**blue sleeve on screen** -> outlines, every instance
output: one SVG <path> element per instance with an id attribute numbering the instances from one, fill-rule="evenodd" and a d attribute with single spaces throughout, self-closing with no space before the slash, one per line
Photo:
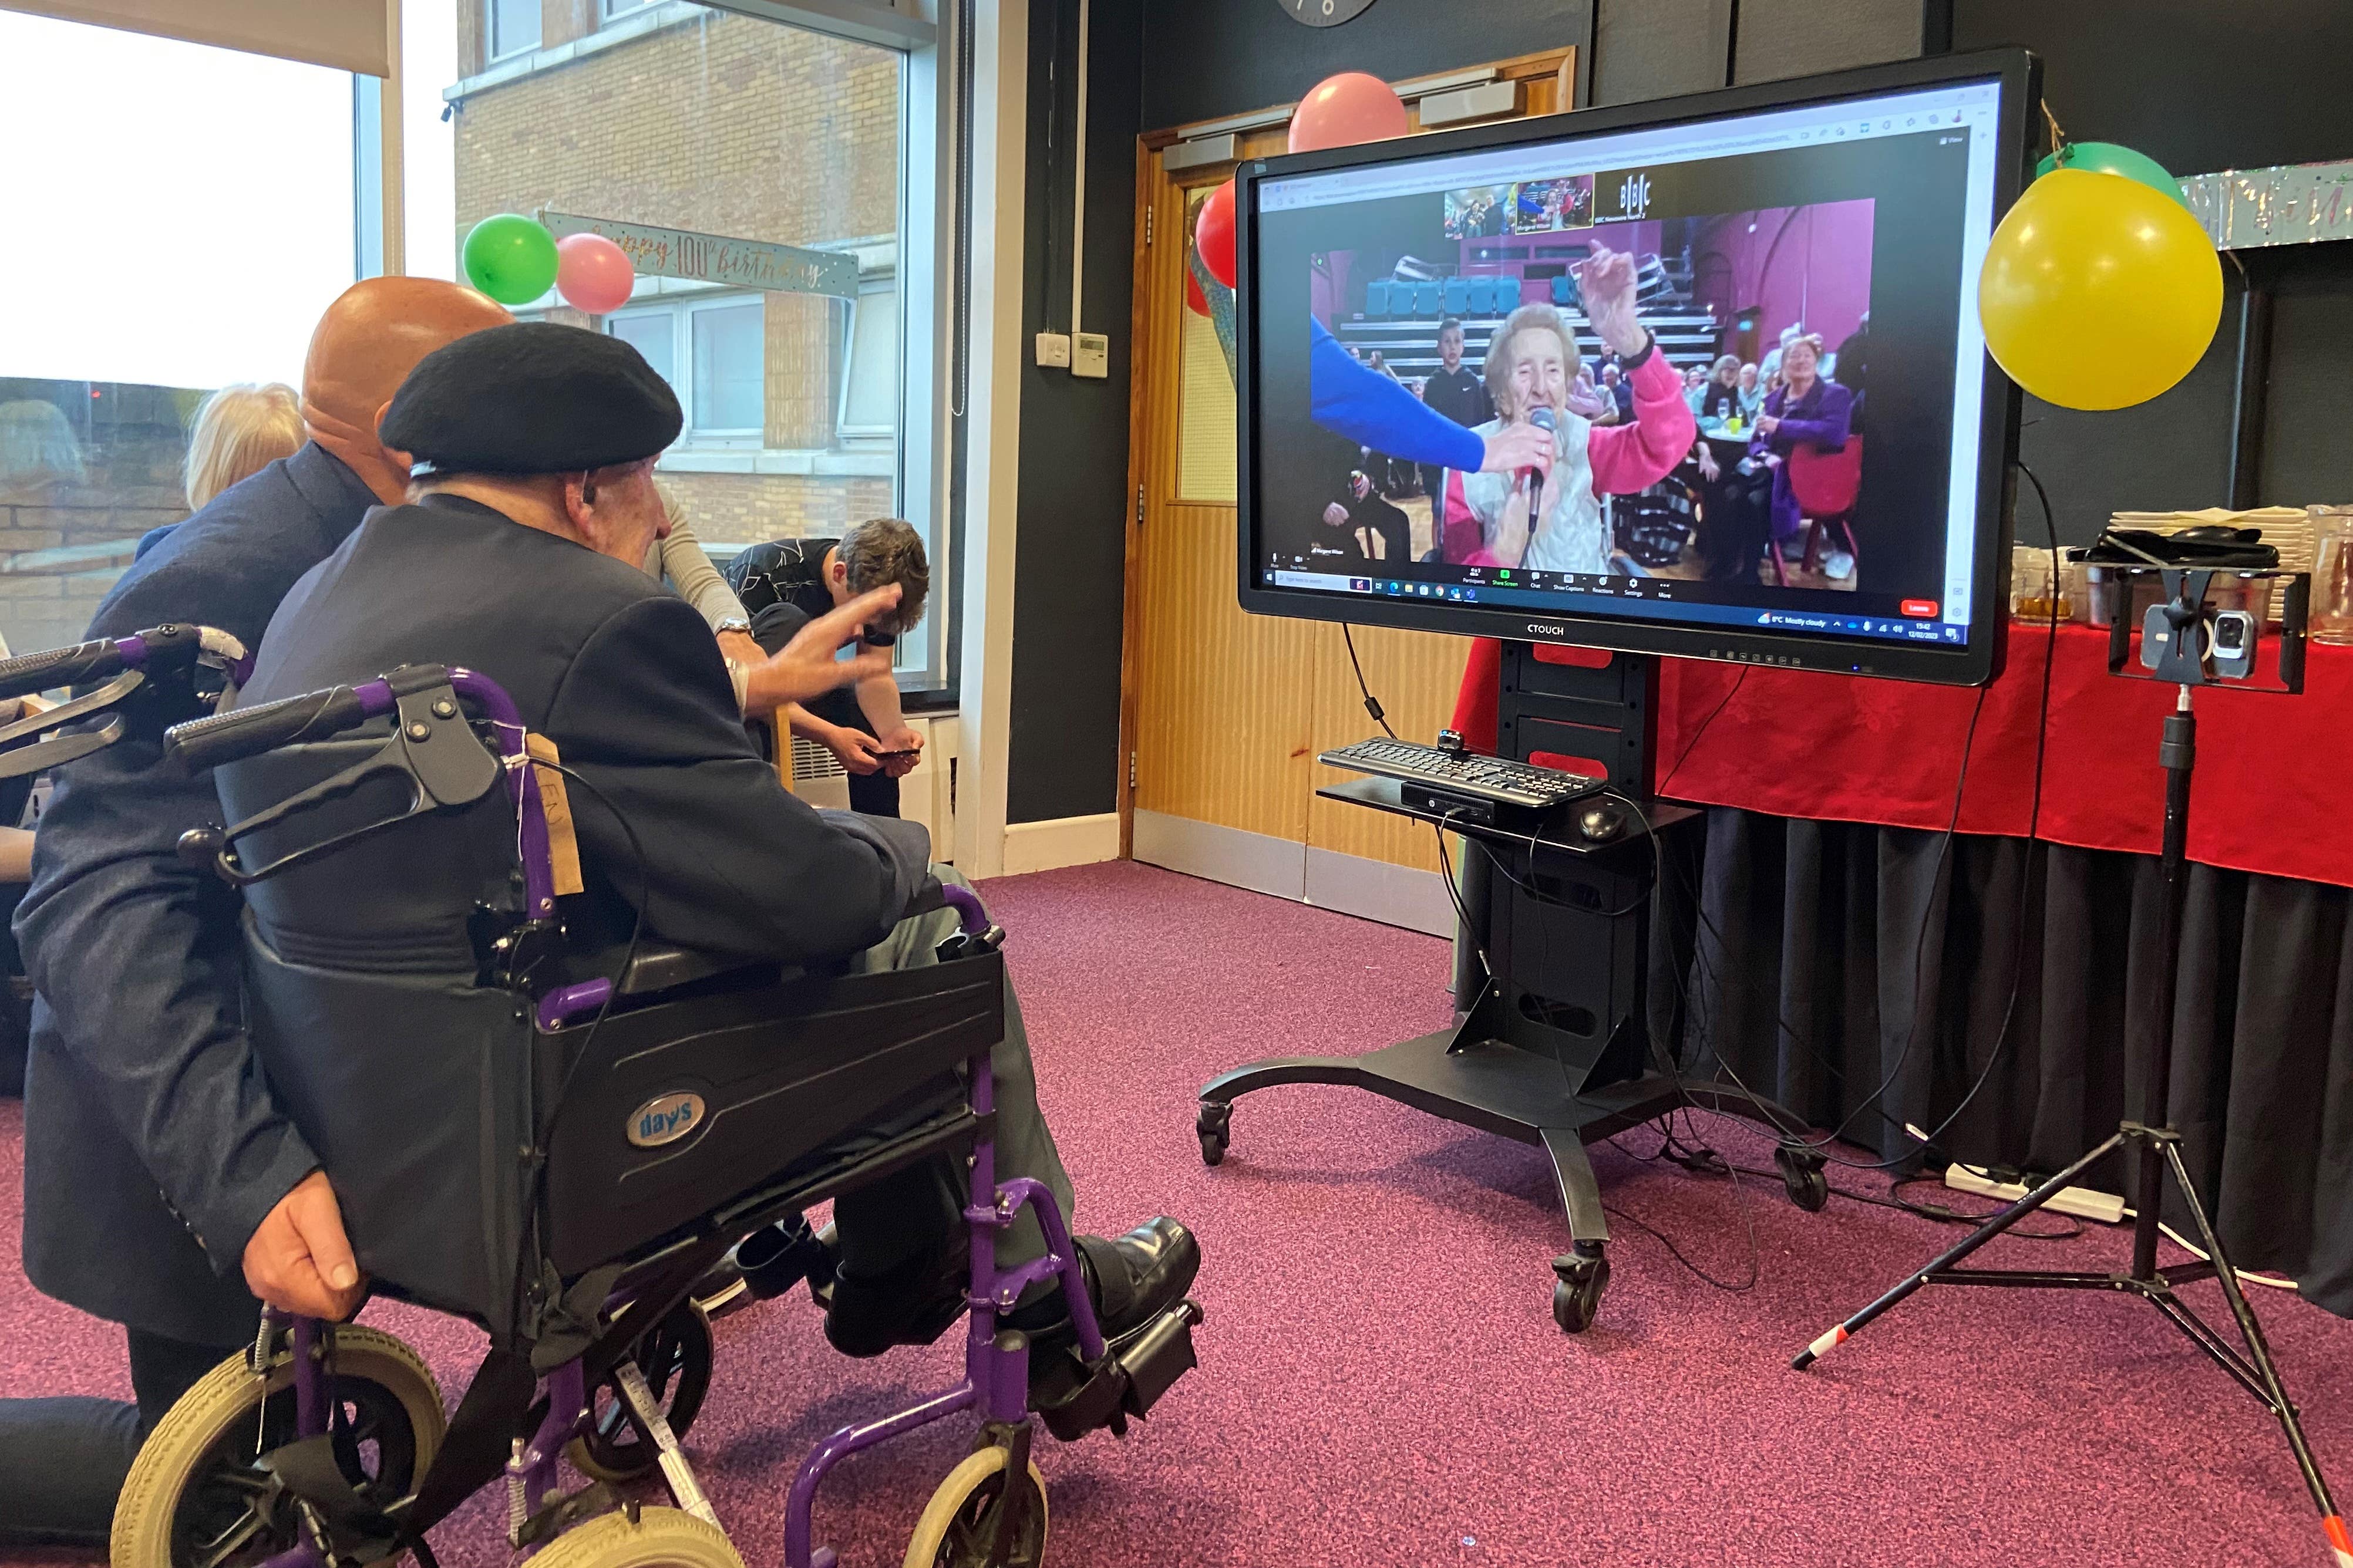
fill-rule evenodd
<path id="1" fill-rule="evenodd" d="M 1403 384 L 1355 361 L 1319 320 L 1311 317 L 1311 405 L 1314 422 L 1378 453 L 1419 463 L 1475 472 L 1484 460 L 1485 444 L 1478 435 L 1426 405 Z"/>

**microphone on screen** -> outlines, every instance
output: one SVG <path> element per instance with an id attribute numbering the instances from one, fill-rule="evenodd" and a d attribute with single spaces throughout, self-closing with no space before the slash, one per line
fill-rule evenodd
<path id="1" fill-rule="evenodd" d="M 1544 481 L 1544 470 L 1533 467 L 1526 470 L 1530 486 L 1529 524 L 1532 531 L 1542 514 L 1541 499 Z M 1539 407 L 1530 415 L 1530 423 L 1551 437 L 1556 433 L 1556 416 L 1550 407 Z"/>

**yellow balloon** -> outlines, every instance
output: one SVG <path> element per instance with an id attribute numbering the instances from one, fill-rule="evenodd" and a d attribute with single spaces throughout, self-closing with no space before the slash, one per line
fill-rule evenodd
<path id="1" fill-rule="evenodd" d="M 2155 398 L 2186 376 L 2211 342 L 2220 321 L 2222 284 L 2218 254 L 2210 237 L 2181 204 L 2132 179 L 2106 173 L 2061 168 L 2030 184 L 1992 236 L 1978 289 L 1980 317 L 1989 351 L 2001 368 L 2026 391 L 2057 405 L 2084 410 L 2113 410 Z"/>

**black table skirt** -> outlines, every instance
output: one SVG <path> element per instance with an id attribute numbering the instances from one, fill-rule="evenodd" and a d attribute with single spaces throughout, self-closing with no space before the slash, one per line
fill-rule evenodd
<path id="1" fill-rule="evenodd" d="M 1714 1050 L 1750 1086 L 1829 1129 L 1849 1119 L 1849 1139 L 1890 1158 L 1915 1149 L 1900 1124 L 1934 1128 L 1954 1110 L 2001 1044 L 2000 1062 L 1937 1146 L 1962 1161 L 2052 1172 L 2136 1116 L 2139 1066 L 2151 1044 L 2160 882 L 2156 858 L 2000 837 L 1956 837 L 1939 871 L 1942 833 L 1769 816 L 1717 807 L 1671 840 L 1653 924 L 1652 1018 L 1677 1018 L 1686 1068 L 1705 1073 Z M 2308 1300 L 2353 1317 L 2353 889 L 2194 866 L 2186 907 L 2170 1110 L 2186 1158 L 2238 1267 L 2277 1270 L 2298 1279 Z M 2131 1197 L 2122 1160 L 2090 1172 L 2085 1184 Z M 1863 1105 L 1892 1073 L 1893 1087 L 1871 1110 Z"/>

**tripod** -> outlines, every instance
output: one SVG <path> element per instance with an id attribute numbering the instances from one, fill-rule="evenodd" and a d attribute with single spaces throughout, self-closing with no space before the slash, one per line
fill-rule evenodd
<path id="1" fill-rule="evenodd" d="M 2183 684 L 2176 711 L 2165 720 L 2158 757 L 2168 777 L 2161 860 L 2158 1029 L 2142 1076 L 2142 1115 L 2159 1124 L 2126 1120 L 2117 1131 L 1800 1352 L 1790 1363 L 1800 1372 L 1927 1285 L 2120 1291 L 2146 1300 L 2276 1416 L 2322 1521 L 2337 1568 L 2353 1568 L 2353 1538 L 2339 1516 L 2253 1314 L 2185 1166 L 2168 1111 L 2180 926 L 2188 876 L 2187 833 L 2196 737 L 2190 685 Z M 2137 1156 L 2134 1249 L 2128 1274 L 1957 1268 L 1963 1260 L 2039 1209 L 2106 1156 L 2129 1147 Z M 2164 1184 L 2168 1173 L 2182 1197 L 2208 1261 L 2160 1268 L 2157 1263 Z M 2178 1297 L 2177 1287 L 2210 1278 L 2218 1279 L 2245 1348 L 2243 1355 Z"/>

